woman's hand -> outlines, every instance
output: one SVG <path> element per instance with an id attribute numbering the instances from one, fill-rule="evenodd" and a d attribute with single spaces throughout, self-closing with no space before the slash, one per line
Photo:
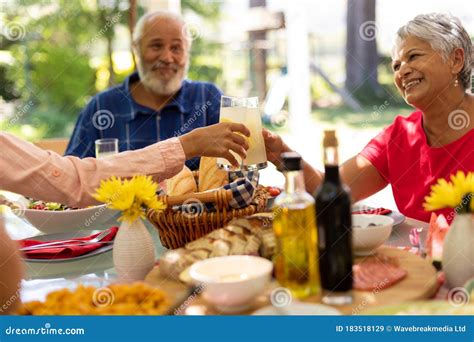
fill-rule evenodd
<path id="1" fill-rule="evenodd" d="M 270 131 L 264 128 L 262 132 L 263 135 L 266 149 L 267 159 L 271 162 L 279 169 L 281 165 L 281 153 L 292 151 L 283 141 L 281 137 L 277 134 Z"/>
<path id="2" fill-rule="evenodd" d="M 237 153 L 242 159 L 246 159 L 246 151 L 249 147 L 247 140 L 244 136 L 249 137 L 251 132 L 242 124 L 238 123 L 221 123 L 213 125 L 199 128 L 179 137 L 181 143 L 187 159 L 199 156 L 219 157 L 227 159 L 233 165 L 237 167 L 240 165 L 230 151 Z"/>

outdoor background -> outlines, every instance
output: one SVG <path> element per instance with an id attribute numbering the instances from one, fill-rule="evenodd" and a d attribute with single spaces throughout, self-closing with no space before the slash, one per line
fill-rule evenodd
<path id="1" fill-rule="evenodd" d="M 394 36 L 398 28 L 418 14 L 438 11 L 449 12 L 460 18 L 470 34 L 474 36 L 474 15 L 472 0 L 397 0 L 334 0 L 330 1 L 236 0 L 218 1 L 194 0 L 145 1 L 123 0 L 0 0 L 0 128 L 32 141 L 70 136 L 79 112 L 94 94 L 123 81 L 134 69 L 130 38 L 130 25 L 148 10 L 167 9 L 182 12 L 188 23 L 188 32 L 193 40 L 191 63 L 188 78 L 196 80 L 215 82 L 227 95 L 246 96 L 259 96 L 266 125 L 281 134 L 285 140 L 315 166 L 321 167 L 321 136 L 323 128 L 334 127 L 338 130 L 341 160 L 345 160 L 362 149 L 365 144 L 397 115 L 407 115 L 412 111 L 397 94 L 392 82 L 390 53 Z M 311 70 L 310 83 L 311 112 L 305 122 L 296 120 L 298 113 L 288 113 L 288 81 L 286 75 L 288 64 L 288 47 L 304 38 Z M 286 29 L 285 18 L 295 8 L 305 13 L 307 37 L 294 36 Z M 374 204 L 394 207 L 389 188 L 372 200 Z M 281 186 L 282 178 L 272 172 L 271 182 Z"/>

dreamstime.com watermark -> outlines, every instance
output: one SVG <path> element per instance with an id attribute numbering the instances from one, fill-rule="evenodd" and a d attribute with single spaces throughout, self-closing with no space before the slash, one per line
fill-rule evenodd
<path id="1" fill-rule="evenodd" d="M 178 307 L 174 310 L 174 315 L 181 315 L 185 312 L 191 302 L 192 303 L 196 298 L 196 297 L 200 295 L 203 291 L 206 285 L 202 284 L 201 284 L 193 290 L 193 293 Z"/>
<path id="2" fill-rule="evenodd" d="M 370 123 L 379 119 L 386 109 L 390 106 L 390 101 L 386 100 L 380 105 L 375 105 L 373 106 L 373 110 L 371 114 L 369 119 L 365 120 L 366 121 L 362 124 L 362 128 L 367 128 Z"/>
<path id="3" fill-rule="evenodd" d="M 461 130 L 466 128 L 470 126 L 470 117 L 468 113 L 466 111 L 457 109 L 459 110 L 455 110 L 449 114 L 448 119 L 448 124 L 451 129 L 456 130 Z"/>
<path id="4" fill-rule="evenodd" d="M 93 304 L 97 307 L 105 307 L 109 306 L 113 304 L 115 300 L 115 295 L 113 291 L 108 287 L 102 287 L 96 289 L 93 294 L 92 299 Z"/>
<path id="5" fill-rule="evenodd" d="M 115 122 L 115 118 L 112 112 L 108 110 L 102 109 L 95 112 L 92 118 L 92 123 L 93 125 L 96 129 L 101 131 L 106 130 L 112 127 L 114 127 L 113 126 Z"/>
<path id="6" fill-rule="evenodd" d="M 195 22 L 188 22 L 183 26 L 182 31 L 183 35 L 185 36 L 187 40 L 191 42 L 201 37 L 202 33 L 202 29 L 201 25 Z"/>
<path id="7" fill-rule="evenodd" d="M 370 41 L 375 40 L 379 30 L 377 26 L 375 21 L 365 21 L 367 22 L 362 23 L 359 28 L 359 34 L 362 39 L 366 41 Z"/>
<path id="8" fill-rule="evenodd" d="M 5 334 L 8 335 L 85 335 L 85 328 L 53 328 L 50 323 L 44 323 L 44 327 L 34 328 L 18 328 L 10 326 L 4 329 Z"/>
<path id="9" fill-rule="evenodd" d="M 3 314 L 7 313 L 12 306 L 14 304 L 20 300 L 20 290 L 18 290 L 3 303 L 0 303 L 0 315 Z M 6 287 L 6 285 L 2 282 L 0 280 L 0 287 Z"/>
<path id="10" fill-rule="evenodd" d="M 456 214 L 457 214 L 464 208 L 468 205 L 473 198 L 474 193 L 469 193 L 468 195 L 464 197 L 461 203 L 453 209 L 453 210 L 446 218 L 448 221 L 449 222 L 453 219 Z"/>
<path id="11" fill-rule="evenodd" d="M 102 206 L 97 210 L 91 216 L 85 220 L 84 225 L 85 227 L 89 227 L 92 224 L 106 211 L 107 211 L 107 205 L 103 206 Z"/>
<path id="12" fill-rule="evenodd" d="M 194 109 L 195 109 L 192 116 L 181 126 L 179 130 L 175 131 L 173 135 L 174 137 L 178 137 L 184 133 L 188 131 L 188 130 L 191 126 L 198 118 L 207 113 L 207 109 L 213 104 L 209 101 L 206 101 L 204 104 L 200 105 L 196 105 Z"/>
<path id="13" fill-rule="evenodd" d="M 119 22 L 122 16 L 122 13 L 118 13 L 109 20 L 107 20 L 105 25 L 103 26 L 101 30 L 98 31 L 86 46 L 85 49 L 89 50 L 91 46 L 102 38 L 108 30 L 112 28 L 115 24 Z"/>
<path id="14" fill-rule="evenodd" d="M 17 41 L 21 40 L 25 37 L 26 33 L 26 30 L 25 25 L 16 21 L 12 21 L 7 23 L 2 26 L 1 32 L 4 36 L 4 37 L 10 41 Z"/>
<path id="15" fill-rule="evenodd" d="M 470 301 L 470 295 L 467 290 L 463 287 L 456 287 L 451 289 L 448 293 L 448 301 L 451 306 L 456 307 L 456 308 L 461 307 L 469 303 Z"/>
<path id="16" fill-rule="evenodd" d="M 33 107 L 34 106 L 33 101 L 32 102 L 31 100 L 21 106 L 17 107 L 17 110 L 16 110 L 14 115 L 9 119 L 5 129 L 7 130 L 17 124 L 22 117 L 30 111 Z"/>
<path id="17" fill-rule="evenodd" d="M 204 205 L 199 199 L 193 198 L 189 198 L 184 201 L 182 205 L 182 211 L 183 215 L 187 218 L 194 218 L 204 211 Z"/>
<path id="18" fill-rule="evenodd" d="M 376 286 L 372 291 L 372 295 L 375 295 L 384 289 L 388 284 L 388 278 L 385 278 L 376 285 Z M 365 298 L 364 298 L 361 303 L 357 305 L 358 306 L 352 308 L 352 315 L 356 315 L 357 314 L 362 310 L 369 304 Z"/>
<path id="19" fill-rule="evenodd" d="M 272 305 L 275 307 L 279 308 L 283 308 L 291 304 L 293 299 L 292 296 L 291 291 L 286 288 L 282 287 L 278 287 L 273 290 L 270 296 L 270 300 Z"/>

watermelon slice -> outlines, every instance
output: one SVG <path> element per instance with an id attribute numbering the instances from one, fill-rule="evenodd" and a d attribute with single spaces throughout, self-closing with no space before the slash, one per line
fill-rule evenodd
<path id="1" fill-rule="evenodd" d="M 435 213 L 432 213 L 430 220 L 429 228 L 425 245 L 426 249 L 427 255 L 431 257 L 436 268 L 440 267 L 442 258 L 443 250 L 443 246 L 444 240 L 448 231 L 450 227 L 447 221 L 445 216 L 441 213 L 438 217 Z"/>

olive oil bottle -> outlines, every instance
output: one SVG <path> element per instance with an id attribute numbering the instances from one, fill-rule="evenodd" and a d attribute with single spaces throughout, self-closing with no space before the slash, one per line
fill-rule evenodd
<path id="1" fill-rule="evenodd" d="M 292 295 L 298 298 L 303 298 L 313 294 L 318 294 L 320 289 L 318 265 L 317 238 L 317 233 L 315 221 L 315 200 L 304 189 L 303 176 L 301 170 L 301 156 L 294 152 L 282 153 L 283 166 L 286 182 L 284 191 L 276 198 L 273 208 L 274 220 L 273 224 L 277 245 L 274 261 L 276 278 L 281 285 L 291 291 Z"/>

